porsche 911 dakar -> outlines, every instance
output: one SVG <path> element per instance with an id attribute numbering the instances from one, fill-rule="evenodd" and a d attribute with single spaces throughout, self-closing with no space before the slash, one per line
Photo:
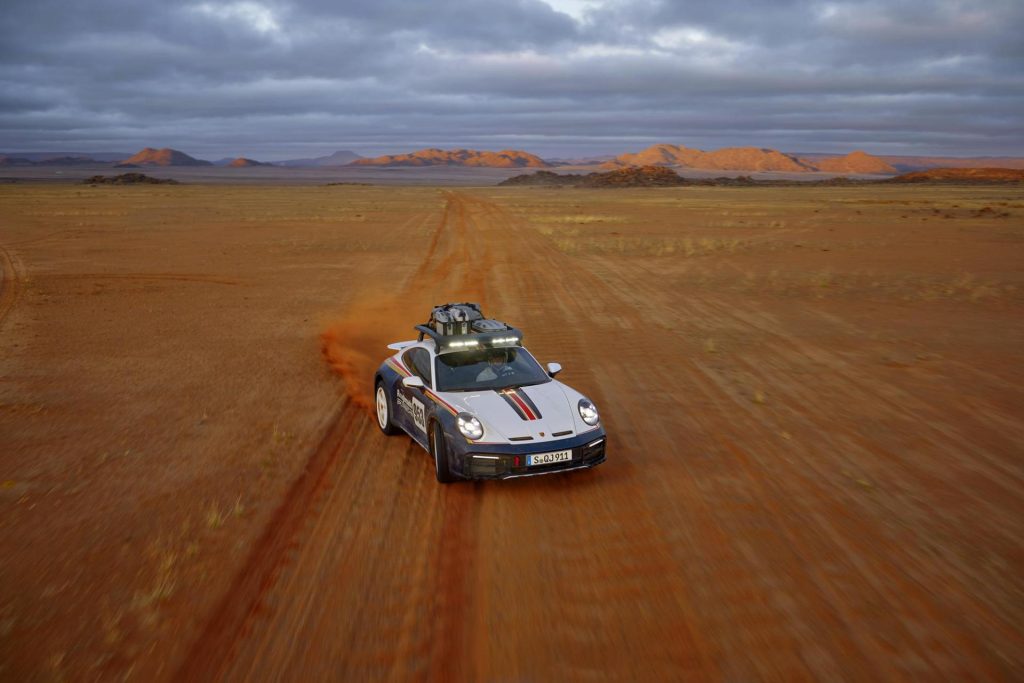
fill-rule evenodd
<path id="1" fill-rule="evenodd" d="M 437 481 L 446 483 L 461 479 L 505 479 L 595 467 L 605 460 L 606 437 L 596 405 L 585 396 L 553 378 L 562 370 L 558 363 L 548 363 L 545 370 L 523 346 L 520 330 L 484 316 L 476 303 L 455 303 L 434 307 L 428 323 L 414 326 L 419 338 L 388 345 L 395 353 L 384 361 L 374 376 L 376 419 L 381 430 L 388 435 L 406 432 L 433 457 Z"/>

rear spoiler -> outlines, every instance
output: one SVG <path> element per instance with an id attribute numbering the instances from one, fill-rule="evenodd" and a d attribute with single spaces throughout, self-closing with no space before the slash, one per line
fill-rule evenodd
<path id="1" fill-rule="evenodd" d="M 457 351 L 474 350 L 484 348 L 504 348 L 522 346 L 522 334 L 518 329 L 510 327 L 504 330 L 486 333 L 478 333 L 459 335 L 443 335 L 426 325 L 418 325 L 413 328 L 419 332 L 418 341 L 422 341 L 425 335 L 434 340 L 438 354 L 442 354 Z"/>

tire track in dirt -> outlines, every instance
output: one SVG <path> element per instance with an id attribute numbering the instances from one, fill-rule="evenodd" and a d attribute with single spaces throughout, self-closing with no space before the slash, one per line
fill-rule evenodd
<path id="1" fill-rule="evenodd" d="M 589 677 L 602 675 L 593 663 L 602 659 L 599 642 L 579 640 L 598 623 L 613 624 L 612 629 L 629 629 L 628 641 L 651 643 L 646 653 L 653 661 L 637 666 L 659 676 L 706 676 L 716 668 L 707 642 L 682 617 L 691 611 L 688 591 L 673 578 L 679 572 L 656 511 L 649 508 L 639 494 L 629 443 L 634 439 L 645 441 L 629 420 L 616 420 L 614 408 L 604 410 L 613 459 L 599 471 L 546 480 L 543 485 L 557 487 L 568 500 L 573 515 L 556 553 L 559 560 L 571 565 L 591 563 L 596 549 L 618 559 L 618 570 L 586 574 L 586 579 L 562 584 L 562 593 L 555 598 L 559 606 L 558 642 L 575 645 L 547 655 L 546 671 L 565 671 L 567 675 Z M 615 365 L 608 356 L 614 352 L 603 335 L 596 341 L 591 331 L 596 327 L 638 331 L 643 323 L 620 297 L 570 259 L 549 248 L 545 241 L 498 205 L 473 194 L 463 199 L 487 227 L 482 243 L 501 257 L 492 272 L 493 289 L 503 316 L 517 321 L 526 332 L 528 345 L 535 350 L 551 348 L 570 361 L 571 382 L 605 407 L 619 403 L 604 387 L 623 385 L 601 380 L 595 368 Z M 522 539 L 539 520 L 535 510 L 512 521 L 501 533 Z M 656 594 L 662 602 L 646 605 L 658 618 L 625 622 L 621 615 L 633 614 L 638 601 L 645 604 Z M 598 487 L 607 507 L 599 512 L 584 512 L 593 507 L 593 491 L 578 487 L 584 476 Z M 538 642 L 538 652 L 550 648 Z M 495 552 L 516 552 L 509 548 Z"/>
<path id="2" fill-rule="evenodd" d="M 379 358 L 369 368 L 361 355 L 354 367 L 347 364 L 341 374 L 346 381 L 347 398 L 328 421 L 323 439 L 263 532 L 238 577 L 207 624 L 176 675 L 177 679 L 219 679 L 225 674 L 238 641 L 261 610 L 265 595 L 275 584 L 285 556 L 323 494 L 326 481 L 337 462 L 356 452 L 360 439 L 351 436 L 355 433 L 362 434 L 367 423 L 365 402 L 358 392 L 362 385 L 349 380 L 360 374 L 371 375 Z M 384 315 L 391 321 L 400 321 L 402 333 L 375 332 L 388 342 L 408 334 L 407 323 L 422 316 L 424 308 L 438 290 L 448 289 L 447 282 L 455 279 L 464 298 L 483 299 L 482 283 L 472 268 L 467 267 L 469 226 L 463 204 L 450 193 L 443 193 L 445 206 L 430 237 L 424 257 L 397 294 L 377 291 L 358 297 L 341 326 L 365 326 Z M 441 520 L 442 534 L 468 551 L 456 555 L 461 563 L 440 556 L 442 574 L 472 570 L 465 560 L 472 557 L 472 527 L 466 527 L 468 498 L 461 504 L 446 508 Z M 459 622 L 459 608 L 467 603 L 460 582 L 448 582 L 442 599 L 446 606 L 436 617 L 454 628 Z M 345 341 L 382 357 L 386 350 L 383 344 L 361 338 Z M 445 661 L 454 656 L 457 644 L 448 639 L 439 641 L 447 653 L 430 660 Z M 335 351 L 348 355 L 353 349 L 341 343 Z M 408 631 L 400 631 L 395 637 L 402 637 Z"/>
<path id="3" fill-rule="evenodd" d="M 23 288 L 25 278 L 22 267 L 15 257 L 2 245 L 0 245 L 0 271 L 2 271 L 2 279 L 0 279 L 0 327 L 2 327 L 8 315 L 15 305 Z"/>
<path id="4" fill-rule="evenodd" d="M 966 586 L 959 587 L 951 598 L 957 607 L 937 605 L 919 586 L 947 585 L 949 579 L 906 552 L 906 546 L 881 529 L 858 524 L 838 510 L 830 521 L 821 519 L 809 527 L 804 520 L 816 518 L 815 508 L 835 495 L 809 478 L 796 476 L 809 506 L 793 498 L 793 485 L 777 486 L 785 478 L 763 476 L 777 466 L 767 454 L 729 443 L 726 448 L 712 442 L 709 447 L 716 457 L 736 463 L 718 483 L 732 487 L 739 498 L 753 501 L 759 508 L 776 512 L 771 527 L 758 520 L 746 520 L 748 503 L 733 509 L 720 504 L 701 512 L 687 505 L 691 512 L 709 516 L 725 533 L 718 543 L 703 547 L 728 547 L 727 539 L 739 539 L 758 548 L 757 554 L 725 555 L 717 563 L 732 566 L 758 565 L 768 557 L 788 571 L 775 579 L 786 584 L 768 592 L 763 588 L 764 579 L 772 574 L 773 564 L 732 583 L 730 590 L 749 595 L 785 595 L 795 603 L 780 613 L 792 615 L 784 621 L 768 618 L 769 612 L 759 611 L 740 621 L 764 626 L 745 635 L 765 642 L 779 641 L 779 648 L 762 654 L 765 674 L 792 666 L 793 661 L 776 655 L 799 646 L 798 640 L 778 641 L 786 627 L 803 631 L 805 641 L 814 641 L 815 632 L 806 630 L 807 623 L 828 623 L 828 615 L 845 614 L 842 619 L 831 618 L 831 631 L 860 665 L 866 677 L 880 674 L 866 663 L 883 660 L 890 646 L 885 640 L 861 635 L 875 631 L 869 624 L 884 621 L 889 634 L 910 648 L 907 665 L 917 656 L 942 670 L 970 671 L 972 660 L 985 665 L 985 646 L 960 625 L 955 615 L 970 613 L 1011 647 L 1017 641 L 993 611 L 978 610 L 977 597 L 967 601 Z M 711 433 L 727 434 L 751 428 L 767 443 L 778 442 L 777 415 L 748 400 L 740 402 L 732 387 L 719 385 L 715 374 L 698 364 L 681 367 L 675 392 L 678 396 L 694 392 L 708 403 L 724 403 L 721 410 L 710 411 L 711 416 L 730 416 L 729 421 L 704 426 Z M 601 345 L 616 349 L 613 355 L 620 366 L 643 367 L 653 359 L 678 355 L 672 335 L 658 334 L 660 317 L 618 315 L 607 327 L 620 327 L 631 343 L 623 347 L 615 335 L 601 335 Z M 550 283 L 543 299 L 548 303 L 590 296 L 611 308 L 646 311 L 620 299 L 619 306 L 610 306 L 618 292 L 599 286 L 571 260 L 557 264 L 563 281 L 579 283 L 564 293 Z M 817 575 L 801 558 L 824 557 L 870 558 L 878 547 L 886 547 L 898 561 L 853 562 L 842 577 Z M 874 594 L 879 601 L 901 604 L 906 614 L 883 620 L 850 607 L 850 595 Z M 724 306 L 702 311 L 662 304 L 656 309 L 680 316 L 702 316 L 708 320 L 735 320 L 742 330 L 752 322 Z M 680 478 L 681 470 L 673 468 L 665 500 L 691 500 L 684 492 L 696 482 L 707 480 L 709 474 L 698 469 Z M 956 663 L 936 657 L 934 646 L 919 637 L 915 623 L 936 622 L 929 632 L 961 653 Z M 851 665 L 844 659 L 830 660 L 818 652 L 817 670 L 805 670 L 802 675 L 835 676 Z M 714 603 L 719 611 L 739 616 L 751 608 L 724 593 Z M 647 383 L 635 401 L 618 405 L 623 413 L 642 403 L 657 400 L 657 388 Z M 857 374 L 843 373 L 851 391 L 870 403 L 869 388 Z M 821 356 L 822 349 L 809 349 L 801 342 L 799 351 L 817 354 L 819 365 L 847 367 L 842 357 Z M 639 444 L 651 440 L 615 423 L 610 432 Z M 624 291 L 655 293 L 657 278 L 648 278 L 643 283 L 629 282 Z M 665 442 L 622 456 L 639 459 L 651 451 L 672 452 L 673 444 Z M 779 341 L 778 353 L 786 357 L 795 341 L 773 330 Z M 516 240 L 536 241 L 538 234 L 519 225 Z M 786 386 L 786 376 L 763 376 L 764 386 Z M 752 376 L 764 375 L 764 370 L 741 362 L 740 368 Z M 832 594 L 829 583 L 848 586 L 850 594 Z M 715 642 L 729 643 L 735 636 L 724 631 L 716 635 Z M 817 586 L 813 599 L 803 596 L 802 586 Z M 918 403 L 905 396 L 902 408 L 911 412 Z M 699 582 L 710 588 L 720 585 L 711 575 Z M 641 413 L 626 423 L 641 424 L 650 417 Z M 630 379 L 626 376 L 608 386 L 629 386 Z M 796 415 L 812 396 L 791 407 Z M 696 304 L 717 302 L 714 296 L 696 300 Z M 806 460 L 809 471 L 819 470 L 812 458 Z M 546 252 L 538 243 L 531 250 L 535 255 Z M 757 438 L 745 434 L 744 444 L 756 443 Z M 815 425 L 818 432 L 828 433 L 828 425 Z M 820 481 L 827 481 L 830 473 L 820 472 Z M 734 651 L 747 646 L 737 641 Z M 991 676 L 998 671 L 984 666 Z M 856 510 L 856 501 L 845 501 Z"/>
<path id="5" fill-rule="evenodd" d="M 235 278 L 229 278 L 213 275 L 178 273 L 60 273 L 46 276 L 52 279 L 107 279 L 114 280 L 147 281 L 152 280 L 159 281 L 163 280 L 193 282 L 211 284 L 236 285 L 243 284 L 242 280 Z"/>
<path id="6" fill-rule="evenodd" d="M 184 659 L 175 676 L 177 680 L 206 680 L 220 677 L 248 623 L 261 611 L 264 597 L 274 584 L 295 536 L 299 533 L 311 510 L 323 492 L 326 479 L 339 458 L 346 450 L 345 445 L 365 422 L 365 414 L 362 404 L 346 395 L 330 412 L 321 431 L 323 436 L 278 508 L 271 517 L 231 586 L 204 626 L 199 637 Z M 436 247 L 446 229 L 448 206 L 432 234 L 431 247 L 416 272 L 422 273 L 433 258 Z M 401 227 L 406 230 L 414 219 Z M 429 220 L 430 213 L 423 220 Z"/>
<path id="7" fill-rule="evenodd" d="M 224 663 L 230 659 L 235 643 L 249 620 L 261 610 L 263 596 L 274 584 L 292 540 L 301 528 L 309 511 L 323 492 L 326 478 L 345 440 L 358 430 L 354 428 L 363 421 L 363 414 L 346 397 L 327 420 L 324 436 L 258 539 L 244 566 L 224 598 L 215 610 L 175 676 L 175 680 L 208 680 L 220 678 Z"/>
<path id="8" fill-rule="evenodd" d="M 759 594 L 759 575 L 744 569 L 741 556 L 731 550 L 734 536 L 722 528 L 715 508 L 701 504 L 701 492 L 693 489 L 701 474 L 689 471 L 679 450 L 696 445 L 678 441 L 665 433 L 651 434 L 643 427 L 653 419 L 666 420 L 666 411 L 649 407 L 676 404 L 686 390 L 677 386 L 669 389 L 643 371 L 654 359 L 671 357 L 676 352 L 657 331 L 659 321 L 642 317 L 634 300 L 626 299 L 571 259 L 559 258 L 549 244 L 533 231 L 508 217 L 507 231 L 528 244 L 530 258 L 539 260 L 541 267 L 531 274 L 543 280 L 534 295 L 523 298 L 542 302 L 541 316 L 550 315 L 564 323 L 555 326 L 558 347 L 572 348 L 567 330 L 600 328 L 604 333 L 590 336 L 590 344 L 576 346 L 572 355 L 589 358 L 589 368 L 604 367 L 610 376 L 585 382 L 599 386 L 594 396 L 603 407 L 616 460 L 609 462 L 607 476 L 644 480 L 613 506 L 620 512 L 603 522 L 603 528 L 621 527 L 625 518 L 631 522 L 620 531 L 628 541 L 611 541 L 599 532 L 585 539 L 586 545 L 620 547 L 622 556 L 644 558 L 630 572 L 634 581 L 629 599 L 655 591 L 675 607 L 660 626 L 638 641 L 657 643 L 671 631 L 679 646 L 668 653 L 649 646 L 647 656 L 660 657 L 654 676 L 709 674 L 717 669 L 716 660 L 729 659 L 716 652 L 716 644 L 729 644 L 736 636 L 727 629 L 708 625 L 697 631 L 695 621 L 684 619 L 705 602 L 708 613 L 723 613 L 760 627 L 743 634 L 755 642 L 778 642 L 779 649 L 761 649 L 762 672 L 783 671 L 796 678 L 808 677 L 810 672 L 781 655 L 793 647 L 780 637 L 787 630 L 782 617 L 748 602 L 745 597 Z M 679 545 L 666 534 L 664 501 L 674 501 L 674 517 L 706 520 L 699 537 L 691 544 L 718 555 L 712 565 L 731 567 L 729 590 L 708 603 L 703 597 L 716 583 L 714 574 L 696 571 L 704 562 L 678 552 Z M 619 605 L 614 596 L 624 580 L 612 574 L 608 579 L 620 585 L 592 583 L 590 604 L 612 605 L 626 611 L 629 600 Z M 642 471 L 665 467 L 676 470 L 681 461 L 685 469 L 672 478 L 673 485 L 647 480 Z M 663 490 L 660 504 L 645 505 L 645 499 L 654 499 L 652 486 Z M 581 626 L 594 619 L 583 613 L 577 619 Z M 619 389 L 610 393 L 599 391 L 600 384 Z M 734 650 L 741 651 L 749 646 L 737 641 Z M 533 329 L 551 328 L 539 321 Z M 682 576 L 691 576 L 693 581 L 681 581 Z M 714 634 L 714 643 L 708 641 L 708 634 Z M 688 633 L 690 644 L 681 637 Z"/>
<path id="9" fill-rule="evenodd" d="M 884 468 L 875 478 L 885 480 L 913 480 L 927 482 L 927 488 L 952 501 L 966 494 L 957 483 L 963 476 L 982 481 L 990 500 L 978 498 L 972 503 L 981 508 L 1009 507 L 1024 482 L 995 445 L 984 446 L 962 434 L 986 431 L 969 427 L 975 420 L 998 413 L 997 406 L 989 406 L 980 417 L 975 411 L 961 411 L 956 420 L 949 421 L 949 410 L 959 410 L 955 400 L 939 401 L 935 391 L 920 394 L 878 376 L 878 372 L 853 362 L 842 348 L 828 348 L 787 334 L 782 325 L 768 314 L 754 315 L 749 311 L 739 311 L 714 295 L 669 302 L 666 292 L 650 285 L 654 277 L 637 277 L 604 261 L 617 277 L 656 302 L 676 321 L 715 321 L 720 328 L 747 330 L 762 338 L 778 359 L 783 359 L 787 365 L 756 363 L 743 353 L 732 354 L 729 361 L 729 375 L 745 377 L 747 386 L 772 387 L 772 407 L 764 407 L 746 399 L 737 400 L 735 388 L 725 384 L 719 369 L 697 357 L 693 364 L 707 381 L 717 386 L 717 395 L 730 397 L 734 408 L 762 427 L 764 440 L 775 440 L 784 424 L 796 418 L 817 432 L 833 453 L 848 453 L 847 461 L 878 462 Z M 900 458 L 892 448 L 883 450 L 878 442 L 855 431 L 839 428 L 834 416 L 842 412 L 841 402 L 826 408 L 816 382 L 805 383 L 788 381 L 795 369 L 802 367 L 829 372 L 830 395 L 861 405 L 875 404 L 875 411 L 887 419 L 915 426 L 912 431 L 919 441 L 914 450 L 926 449 L 937 455 L 956 449 L 974 454 L 974 458 L 951 461 L 948 466 L 963 470 L 960 477 L 936 478 L 933 458 Z M 1004 453 L 1024 438 L 1018 424 L 1006 419 L 1008 430 L 991 436 L 990 441 L 1001 442 Z M 1004 529 L 993 529 L 1011 542 L 1022 533 L 1016 524 Z M 805 466 L 827 477 L 816 457 L 804 456 Z M 851 329 L 847 332 L 855 337 L 868 334 L 865 330 Z M 845 325 L 830 318 L 829 324 Z M 973 381 L 986 381 L 981 375 Z"/>
<path id="10" fill-rule="evenodd" d="M 986 489 L 999 491 L 1002 501 L 1010 500 L 1024 483 L 1019 474 L 990 452 L 952 429 L 931 396 L 925 398 L 867 372 L 865 367 L 852 364 L 841 349 L 830 349 L 792 336 L 767 315 L 751 315 L 748 311 L 742 312 L 713 295 L 683 300 L 670 300 L 665 291 L 651 285 L 658 280 L 646 270 L 647 276 L 638 277 L 604 260 L 605 268 L 615 273 L 614 277 L 628 283 L 631 290 L 644 292 L 645 298 L 661 302 L 659 308 L 668 312 L 669 320 L 678 323 L 693 321 L 714 321 L 718 329 L 747 330 L 763 337 L 778 357 L 786 360 L 792 367 L 828 368 L 835 396 L 857 397 L 857 403 L 877 403 L 880 409 L 909 423 L 917 422 L 919 431 L 927 432 L 929 445 L 937 451 L 952 444 L 966 451 L 974 451 L 986 460 L 986 469 L 975 467 L 969 474 L 986 477 Z M 801 415 L 827 438 L 834 439 L 832 445 L 837 452 L 849 446 L 849 440 L 864 442 L 858 435 L 845 432 L 836 433 L 831 416 L 840 405 L 830 410 L 806 411 L 801 408 L 819 403 L 822 399 L 813 390 L 814 386 L 790 382 L 777 367 L 753 364 L 744 354 L 734 354 L 730 359 L 730 372 L 734 375 L 745 375 L 750 386 L 771 387 L 776 401 L 782 401 L 791 416 Z M 778 432 L 777 411 L 767 411 L 748 400 L 736 401 L 735 388 L 722 383 L 721 373 L 698 358 L 693 363 L 708 381 L 719 385 L 718 395 L 731 396 L 734 406 L 756 420 L 758 411 L 769 420 L 764 425 L 768 436 Z M 887 456 L 886 460 L 904 468 L 915 477 L 927 476 L 927 471 L 907 461 L 896 462 Z M 1023 433 L 1013 433 L 1014 423 L 1005 438 L 1007 444 L 1022 441 Z M 968 425 L 975 416 L 966 412 L 955 423 Z M 850 334 L 861 335 L 868 334 L 863 330 L 849 330 Z M 715 336 L 715 332 L 709 329 L 708 336 Z"/>
<path id="11" fill-rule="evenodd" d="M 427 639 L 413 627 L 427 616 L 457 634 L 468 599 L 463 581 L 439 581 L 439 577 L 472 574 L 476 535 L 471 490 L 456 491 L 442 500 L 431 476 L 424 478 L 422 469 L 409 462 L 423 465 L 426 457 L 418 446 L 400 439 L 382 440 L 386 453 L 376 454 L 385 463 L 382 470 L 360 448 L 360 444 L 376 442 L 364 430 L 377 434 L 372 418 L 361 411 L 361 436 L 336 448 L 335 457 L 341 464 L 319 515 L 311 515 L 312 526 L 304 531 L 305 538 L 336 538 L 339 514 L 361 517 L 362 511 L 375 508 L 380 501 L 407 492 L 403 485 L 382 487 L 378 478 L 412 480 L 416 497 L 428 496 L 422 505 L 431 513 L 408 515 L 410 500 L 394 500 L 380 522 L 386 526 L 388 539 L 404 539 L 402 546 L 421 549 L 412 555 L 378 557 L 381 545 L 366 535 L 380 533 L 359 524 L 352 531 L 366 552 L 357 558 L 338 557 L 332 543 L 307 543 L 304 548 L 320 571 L 334 566 L 352 585 L 366 582 L 365 572 L 381 565 L 409 565 L 406 575 L 423 577 L 420 583 L 384 590 L 378 580 L 368 596 L 331 592 L 332 599 L 346 606 L 333 610 L 312 602 L 315 594 L 295 590 L 291 577 L 274 592 L 304 596 L 301 623 L 291 623 L 293 631 L 319 634 L 327 630 L 354 648 L 346 663 L 351 676 L 361 679 L 369 669 L 379 673 L 379 663 L 397 648 L 413 662 L 420 662 L 424 672 L 441 662 L 458 663 L 461 645 L 457 637 Z M 409 335 L 408 322 L 422 318 L 425 303 L 456 298 L 481 298 L 471 271 L 460 261 L 466 258 L 466 236 L 471 227 L 458 200 L 446 193 L 445 210 L 429 241 L 424 258 L 397 295 L 369 294 L 376 306 L 401 321 L 401 329 L 386 337 L 386 343 Z M 323 677 L 322 662 L 299 663 L 298 670 L 273 667 L 291 661 L 283 652 L 277 661 L 262 661 L 252 669 L 248 657 L 221 671 L 227 679 L 247 680 L 253 676 Z M 356 339 L 336 350 L 341 353 L 359 352 L 360 360 L 349 371 L 370 375 L 386 352 L 383 340 Z M 261 653 L 278 652 L 283 645 L 279 630 L 244 639 L 246 648 Z M 393 602 L 397 594 L 403 605 L 391 605 L 386 623 L 381 623 L 379 605 Z M 429 539 L 443 538 L 447 551 L 431 556 Z M 459 281 L 452 294 L 440 295 L 452 278 Z M 369 635 L 358 627 L 363 622 L 376 624 Z M 395 457 L 397 448 L 404 450 L 401 460 Z M 418 523 L 430 525 L 427 532 L 418 528 Z M 349 617 L 339 623 L 339 611 Z M 373 355 L 372 363 L 362 358 Z M 360 308 L 356 319 L 364 317 Z"/>
<path id="12" fill-rule="evenodd" d="M 812 675 L 782 655 L 794 647 L 794 641 L 782 638 L 787 629 L 786 618 L 737 597 L 762 594 L 762 575 L 746 569 L 746 557 L 731 548 L 736 538 L 747 544 L 758 535 L 766 541 L 764 553 L 791 563 L 798 552 L 790 552 L 786 543 L 777 546 L 779 538 L 761 522 L 737 527 L 734 520 L 744 520 L 748 512 L 746 504 L 730 509 L 731 515 L 722 515 L 723 501 L 712 506 L 699 503 L 707 494 L 693 487 L 709 479 L 705 456 L 693 463 L 692 455 L 706 447 L 712 454 L 722 449 L 714 442 L 702 437 L 735 427 L 714 422 L 672 431 L 690 436 L 686 441 L 643 433 L 643 426 L 653 420 L 660 423 L 673 419 L 670 412 L 659 407 L 679 405 L 681 400 L 694 405 L 722 403 L 721 392 L 705 393 L 702 401 L 694 394 L 699 386 L 684 365 L 659 380 L 651 377 L 645 369 L 663 358 L 678 357 L 679 351 L 671 337 L 662 333 L 663 316 L 646 316 L 643 300 L 632 287 L 620 287 L 635 298 L 623 299 L 603 281 L 596 282 L 589 272 L 563 266 L 562 274 L 580 282 L 574 297 L 591 297 L 606 307 L 604 315 L 594 315 L 591 320 L 603 320 L 606 334 L 597 335 L 594 364 L 610 368 L 614 376 L 605 378 L 608 385 L 621 388 L 602 401 L 608 421 L 620 417 L 609 429 L 624 445 L 620 457 L 643 467 L 664 467 L 669 477 L 645 483 L 646 490 L 663 489 L 663 501 L 672 501 L 681 519 L 704 520 L 698 531 L 707 538 L 696 537 L 691 546 L 707 548 L 712 560 L 709 565 L 731 567 L 728 589 L 709 601 L 703 597 L 720 585 L 714 572 L 701 571 L 702 563 L 679 553 L 677 542 L 667 546 L 678 562 L 674 566 L 676 576 L 688 576 L 692 579 L 678 584 L 704 587 L 693 597 L 708 613 L 728 615 L 742 623 L 760 625 L 741 634 L 755 642 L 777 642 L 778 648 L 760 649 L 764 676 L 767 672 L 784 670 L 796 678 Z M 706 633 L 713 634 L 715 642 L 740 652 L 749 647 L 730 630 L 711 623 L 705 624 Z M 741 477 L 731 470 L 727 478 L 718 479 L 719 486 L 729 486 L 737 496 L 745 497 L 752 486 L 754 473 Z M 790 593 L 799 595 L 801 569 L 796 561 Z M 842 670 L 840 662 L 819 671 L 819 675 Z M 730 415 L 729 409 L 704 411 L 711 415 Z M 666 517 L 664 510 L 654 513 L 659 520 Z M 539 243 L 534 251 L 551 251 Z M 808 614 L 806 624 L 821 615 Z M 665 534 L 663 528 L 649 532 Z M 631 369 L 640 376 L 630 378 Z M 806 605 L 799 610 L 812 612 Z M 781 552 L 769 553 L 776 546 Z"/>
<path id="13" fill-rule="evenodd" d="M 987 583 L 978 576 L 974 586 L 965 580 L 973 572 L 951 557 L 955 571 L 907 551 L 917 545 L 914 538 L 855 520 L 875 516 L 881 520 L 900 520 L 902 511 L 893 508 L 880 515 L 870 507 L 880 503 L 840 492 L 820 484 L 834 479 L 843 466 L 822 462 L 821 447 L 829 443 L 827 460 L 845 452 L 848 462 L 883 462 L 885 467 L 898 471 L 883 481 L 917 481 L 952 501 L 963 494 L 934 477 L 923 459 L 915 462 L 894 452 L 879 451 L 879 444 L 868 438 L 839 428 L 834 415 L 842 414 L 841 405 L 830 410 L 821 405 L 821 395 L 799 382 L 792 382 L 792 370 L 755 362 L 749 354 L 734 354 L 729 363 L 729 376 L 746 376 L 748 386 L 773 387 L 771 406 L 763 406 L 737 394 L 736 388 L 710 363 L 700 359 L 707 356 L 699 349 L 687 373 L 697 392 L 710 405 L 725 399 L 727 403 L 713 412 L 733 415 L 732 423 L 715 427 L 722 434 L 733 434 L 745 444 L 761 444 L 759 448 L 742 447 L 724 438 L 725 454 L 747 477 L 735 478 L 737 493 L 757 501 L 765 509 L 773 509 L 780 520 L 814 518 L 814 508 L 821 501 L 836 497 L 858 518 L 838 512 L 811 525 L 777 524 L 784 541 L 778 548 L 793 547 L 796 557 L 829 556 L 849 559 L 844 573 L 806 573 L 797 563 L 791 571 L 820 592 L 841 619 L 833 623 L 855 637 L 860 661 L 884 661 L 892 640 L 904 643 L 908 663 L 916 656 L 941 668 L 969 671 L 974 661 L 984 668 L 986 647 L 961 623 L 966 614 L 975 622 L 976 629 L 1000 636 L 1006 647 L 1021 647 L 1021 640 L 1013 634 L 1013 624 L 999 615 L 1006 607 L 979 601 Z M 933 415 L 934 405 L 876 377 L 865 376 L 864 368 L 853 368 L 844 354 L 792 337 L 765 316 L 754 317 L 736 310 L 714 295 L 669 301 L 668 291 L 654 286 L 658 279 L 605 263 L 628 288 L 658 302 L 668 321 L 713 321 L 767 337 L 771 353 L 799 368 L 802 359 L 821 372 L 826 368 L 834 395 L 864 406 L 881 399 L 891 412 L 909 421 Z M 792 469 L 793 477 L 758 478 L 758 473 L 779 469 L 780 428 L 797 415 L 823 441 L 817 449 L 788 444 L 788 457 L 799 456 L 799 469 Z M 850 608 L 849 595 L 872 596 L 868 600 L 902 606 L 884 619 Z M 935 658 L 935 646 L 920 637 L 919 623 L 932 623 L 927 635 L 941 634 L 941 643 L 955 643 L 959 661 L 955 664 Z M 941 423 L 928 425 L 937 431 L 928 448 L 938 453 L 952 445 L 977 452 Z M 994 469 L 985 488 L 999 494 L 1013 488 L 1012 474 L 997 466 L 1000 459 L 984 454 Z M 927 586 L 957 586 L 937 605 Z M 884 625 L 887 639 L 859 635 L 878 631 L 861 623 L 867 619 Z M 736 516 L 722 517 L 722 523 L 733 527 L 730 536 L 743 536 L 743 529 L 735 527 Z M 1006 537 L 1007 544 L 1019 536 L 1013 528 L 992 531 Z M 1013 508 L 1009 498 L 1000 494 L 1002 509 Z M 999 483 L 999 476 L 1010 474 L 1010 482 Z M 998 669 L 985 668 L 989 676 L 998 676 Z M 831 586 L 840 586 L 845 593 L 833 593 Z M 818 405 L 819 411 L 808 411 L 807 406 Z M 876 557 L 879 548 L 885 548 L 882 558 Z"/>

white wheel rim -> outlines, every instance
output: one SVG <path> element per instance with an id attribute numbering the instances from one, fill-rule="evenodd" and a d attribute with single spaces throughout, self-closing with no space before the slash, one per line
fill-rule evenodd
<path id="1" fill-rule="evenodd" d="M 387 427 L 388 417 L 388 407 L 386 394 L 383 387 L 378 387 L 376 394 L 376 407 L 379 426 L 383 429 Z"/>

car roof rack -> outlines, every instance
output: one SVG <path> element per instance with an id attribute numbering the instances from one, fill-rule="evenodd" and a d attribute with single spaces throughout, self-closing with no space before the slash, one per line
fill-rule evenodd
<path id="1" fill-rule="evenodd" d="M 469 302 L 441 304 L 433 307 L 428 322 L 414 327 L 419 333 L 418 341 L 422 342 L 425 336 L 431 338 L 435 343 L 438 353 L 486 348 L 521 346 L 522 332 L 503 322 L 485 317 L 479 304 Z"/>

